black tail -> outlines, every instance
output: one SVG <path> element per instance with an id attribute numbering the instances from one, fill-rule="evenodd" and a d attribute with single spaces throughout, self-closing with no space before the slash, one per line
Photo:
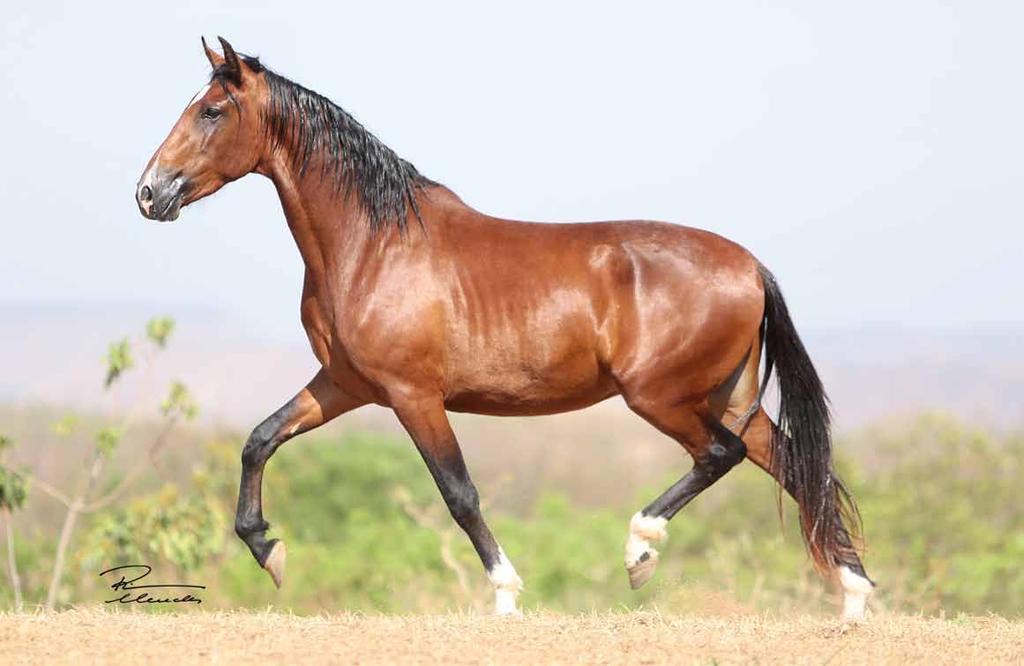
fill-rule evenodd
<path id="1" fill-rule="evenodd" d="M 764 266 L 759 267 L 765 295 L 764 343 L 765 351 L 765 384 L 774 366 L 777 372 L 780 399 L 777 428 L 772 433 L 772 471 L 798 503 L 803 536 L 811 556 L 818 568 L 828 576 L 838 565 L 851 565 L 861 571 L 860 563 L 853 542 L 860 533 L 860 518 L 855 503 L 833 468 L 828 399 L 817 373 L 795 329 L 779 287 L 772 274 Z"/>

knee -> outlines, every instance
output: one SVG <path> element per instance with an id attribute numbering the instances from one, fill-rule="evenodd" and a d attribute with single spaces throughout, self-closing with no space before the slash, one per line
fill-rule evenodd
<path id="1" fill-rule="evenodd" d="M 275 434 L 272 429 L 265 424 L 260 424 L 251 434 L 247 440 L 242 452 L 241 457 L 242 463 L 245 467 L 262 464 L 268 458 L 268 452 L 272 446 Z"/>

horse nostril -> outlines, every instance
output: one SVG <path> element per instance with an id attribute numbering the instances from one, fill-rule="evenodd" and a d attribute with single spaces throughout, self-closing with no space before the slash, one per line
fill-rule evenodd
<path id="1" fill-rule="evenodd" d="M 148 185 L 144 185 L 141 189 L 139 193 L 140 200 L 147 202 L 152 200 L 152 190 Z"/>

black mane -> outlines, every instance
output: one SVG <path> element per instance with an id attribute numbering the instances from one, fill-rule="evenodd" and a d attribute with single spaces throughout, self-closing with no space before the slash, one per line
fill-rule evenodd
<path id="1" fill-rule="evenodd" d="M 339 192 L 355 196 L 366 214 L 371 228 L 375 231 L 392 224 L 405 232 L 409 209 L 422 224 L 416 197 L 416 192 L 436 183 L 420 174 L 412 164 L 397 155 L 344 110 L 325 97 L 265 68 L 256 57 L 241 56 L 251 70 L 265 74 L 270 92 L 269 102 L 261 112 L 270 141 L 286 149 L 303 176 L 317 160 L 321 178 L 331 178 Z M 223 66 L 214 71 L 213 78 L 223 82 L 228 73 Z"/>

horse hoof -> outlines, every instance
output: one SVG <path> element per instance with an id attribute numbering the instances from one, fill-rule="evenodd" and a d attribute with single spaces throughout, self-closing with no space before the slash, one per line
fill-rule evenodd
<path id="1" fill-rule="evenodd" d="M 842 622 L 849 624 L 860 624 L 866 622 L 867 601 L 876 586 L 871 580 L 854 572 L 848 566 L 841 566 L 838 571 L 840 583 L 844 591 Z"/>
<path id="2" fill-rule="evenodd" d="M 638 589 L 648 582 L 655 572 L 659 558 L 658 552 L 653 549 L 649 549 L 642 554 L 634 564 L 627 566 L 627 571 L 629 578 L 631 589 Z"/>
<path id="3" fill-rule="evenodd" d="M 495 615 L 499 617 L 522 618 L 524 613 L 519 609 L 515 607 L 510 608 L 496 608 Z"/>
<path id="4" fill-rule="evenodd" d="M 276 541 L 273 546 L 263 566 L 263 567 L 270 575 L 276 587 L 280 588 L 283 580 L 286 558 L 286 547 L 283 541 Z"/>
<path id="5" fill-rule="evenodd" d="M 859 613 L 843 613 L 840 619 L 843 624 L 849 626 L 858 626 L 868 624 L 867 613 L 861 612 Z"/>

